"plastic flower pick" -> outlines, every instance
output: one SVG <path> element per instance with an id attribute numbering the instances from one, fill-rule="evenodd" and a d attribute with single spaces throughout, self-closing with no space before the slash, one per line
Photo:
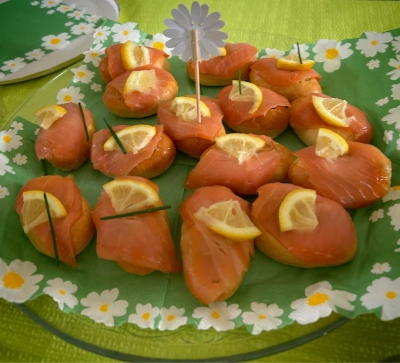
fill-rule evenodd
<path id="1" fill-rule="evenodd" d="M 208 14 L 209 6 L 205 4 L 201 5 L 196 1 L 191 4 L 191 11 L 183 4 L 178 5 L 178 9 L 173 9 L 171 13 L 174 19 L 167 19 L 163 22 L 168 28 L 163 33 L 166 37 L 171 38 L 166 42 L 166 46 L 172 49 L 172 54 L 180 57 L 185 62 L 192 58 L 195 69 L 195 77 L 197 108 L 197 117 L 199 123 L 200 121 L 200 109 L 199 105 L 200 99 L 199 68 L 199 57 L 207 61 L 212 56 L 219 56 L 219 48 L 226 46 L 224 40 L 228 36 L 226 33 L 219 31 L 225 24 L 220 18 L 220 13 L 216 12 Z"/>

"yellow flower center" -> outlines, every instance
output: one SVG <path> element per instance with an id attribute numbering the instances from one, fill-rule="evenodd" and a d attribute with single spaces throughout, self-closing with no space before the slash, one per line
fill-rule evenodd
<path id="1" fill-rule="evenodd" d="M 278 58 L 274 55 L 273 55 L 269 58 L 273 58 L 275 59 Z"/>
<path id="2" fill-rule="evenodd" d="M 64 99 L 66 102 L 71 102 L 72 98 L 70 95 L 66 95 L 65 94 Z"/>
<path id="3" fill-rule="evenodd" d="M 85 72 L 81 71 L 79 71 L 78 74 L 79 77 L 84 77 L 85 76 Z"/>
<path id="4" fill-rule="evenodd" d="M 308 299 L 308 305 L 313 306 L 321 305 L 329 300 L 329 296 L 328 295 L 324 293 L 316 292 L 315 294 L 311 295 Z"/>
<path id="5" fill-rule="evenodd" d="M 17 65 L 14 63 L 12 63 L 11 66 L 14 67 Z"/>
<path id="6" fill-rule="evenodd" d="M 20 274 L 18 273 L 12 272 L 8 272 L 8 273 L 4 275 L 3 280 L 2 278 L 4 287 L 14 289 L 19 289 L 23 286 L 24 282 L 24 280 Z"/>
<path id="7" fill-rule="evenodd" d="M 400 71 L 400 63 L 397 67 L 397 69 L 399 69 Z"/>
<path id="8" fill-rule="evenodd" d="M 106 312 L 108 311 L 108 304 L 104 303 L 106 304 L 102 304 L 100 307 L 100 311 L 105 313 Z"/>
<path id="9" fill-rule="evenodd" d="M 327 49 L 325 53 L 327 59 L 331 60 L 335 59 L 338 55 L 339 53 L 337 49 L 335 48 L 329 48 L 331 49 Z"/>
<path id="10" fill-rule="evenodd" d="M 160 50 L 164 50 L 165 46 L 164 43 L 163 43 L 159 41 L 155 41 L 153 45 L 153 48 L 160 49 Z"/>
<path id="11" fill-rule="evenodd" d="M 258 318 L 259 316 L 259 319 L 264 320 L 262 319 L 266 319 L 266 316 L 262 314 L 259 314 Z"/>
<path id="12" fill-rule="evenodd" d="M 3 141 L 7 143 L 9 143 L 12 139 L 9 135 L 5 135 L 3 138 Z"/>
<path id="13" fill-rule="evenodd" d="M 125 36 L 129 34 L 130 33 L 126 30 L 124 30 L 123 32 L 123 36 L 124 34 Z"/>
<path id="14" fill-rule="evenodd" d="M 98 55 L 98 53 L 94 52 L 91 53 L 91 54 L 93 58 L 97 57 Z"/>
<path id="15" fill-rule="evenodd" d="M 144 320 L 149 320 L 150 316 L 150 314 L 151 313 L 147 312 L 143 314 L 142 317 Z"/>
<path id="16" fill-rule="evenodd" d="M 59 38 L 54 38 L 49 42 L 54 45 L 55 45 L 61 42 L 61 39 Z"/>
<path id="17" fill-rule="evenodd" d="M 168 315 L 167 320 L 170 321 L 174 320 L 175 318 L 175 316 L 171 314 L 172 315 Z"/>
<path id="18" fill-rule="evenodd" d="M 214 319 L 219 319 L 220 318 L 220 314 L 218 312 L 214 311 L 211 315 Z"/>
<path id="19" fill-rule="evenodd" d="M 65 295 L 66 293 L 66 291 L 62 289 L 60 289 L 59 292 L 61 295 Z"/>
<path id="20" fill-rule="evenodd" d="M 386 294 L 386 297 L 389 299 L 393 299 L 397 297 L 397 296 L 396 292 L 392 291 L 388 291 Z"/>
<path id="21" fill-rule="evenodd" d="M 376 45 L 377 43 L 377 41 L 376 40 L 372 40 L 370 44 L 372 45 Z"/>
<path id="22" fill-rule="evenodd" d="M 98 36 L 102 36 L 103 34 L 100 30 L 97 34 Z"/>

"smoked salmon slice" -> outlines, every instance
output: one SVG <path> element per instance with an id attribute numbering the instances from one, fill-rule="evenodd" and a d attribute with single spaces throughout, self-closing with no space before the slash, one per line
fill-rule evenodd
<path id="1" fill-rule="evenodd" d="M 297 158 L 290 168 L 288 175 L 290 181 L 294 184 L 307 188 L 315 189 L 317 193 L 327 198 L 332 199 L 346 208 L 361 208 L 372 204 L 382 198 L 388 191 L 390 186 L 392 171 L 391 162 L 379 149 L 372 145 L 348 141 L 349 151 L 347 155 L 340 156 L 336 159 L 330 160 L 326 159 L 315 154 L 315 146 L 309 146 L 294 153 Z"/>
<path id="2" fill-rule="evenodd" d="M 163 210 L 121 218 L 106 220 L 101 220 L 102 217 L 115 215 L 116 212 L 109 197 L 103 189 L 92 213 L 93 220 L 97 230 L 96 249 L 98 257 L 102 259 L 117 261 L 121 267 L 130 272 L 142 275 L 158 270 L 165 273 L 178 272 L 182 270 L 177 256 L 174 243 L 172 237 L 167 212 Z M 140 181 L 148 184 L 158 192 L 159 190 L 158 185 L 145 178 L 130 176 L 117 178 L 126 178 Z"/>
<path id="3" fill-rule="evenodd" d="M 185 281 L 192 294 L 199 300 L 205 304 L 226 299 L 233 295 L 240 285 L 249 267 L 250 259 L 254 254 L 254 247 L 253 240 L 238 242 L 213 232 L 204 222 L 193 216 L 202 207 L 207 208 L 216 203 L 231 200 L 238 201 L 243 211 L 249 214 L 249 206 L 248 202 L 237 196 L 228 188 L 221 186 L 213 186 L 198 189 L 181 203 L 179 210 L 183 221 L 181 239 L 181 248 Z"/>
<path id="4" fill-rule="evenodd" d="M 293 230 L 281 232 L 278 214 L 280 205 L 287 194 L 300 187 L 287 183 L 273 183 L 262 186 L 258 191 L 258 196 L 251 206 L 251 220 L 263 233 L 254 240 L 258 249 L 268 256 L 280 262 L 302 267 L 317 267 L 338 265 L 350 261 L 355 255 L 357 248 L 357 238 L 354 225 L 348 212 L 339 204 L 327 198 L 317 195 L 315 212 L 318 220 L 318 225 L 311 231 L 303 231 Z"/>

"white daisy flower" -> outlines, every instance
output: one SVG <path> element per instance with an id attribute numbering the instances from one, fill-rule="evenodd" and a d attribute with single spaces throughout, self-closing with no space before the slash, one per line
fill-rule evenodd
<path id="1" fill-rule="evenodd" d="M 12 161 L 18 165 L 23 165 L 27 163 L 27 157 L 26 155 L 22 155 L 19 153 L 11 160 L 14 160 Z"/>
<path id="2" fill-rule="evenodd" d="M 398 200 L 400 200 L 400 187 L 391 187 L 388 192 L 382 199 L 383 202 Z"/>
<path id="3" fill-rule="evenodd" d="M 63 4 L 56 8 L 58 9 L 55 9 L 61 13 L 65 13 L 69 11 L 72 11 L 75 7 L 75 5 L 73 4 L 69 5 Z"/>
<path id="4" fill-rule="evenodd" d="M 385 97 L 381 99 L 376 102 L 376 105 L 381 106 L 382 106 L 388 103 L 389 102 L 389 98 L 387 97 Z"/>
<path id="5" fill-rule="evenodd" d="M 396 150 L 400 150 L 400 137 L 398 140 L 397 138 L 396 145 Z"/>
<path id="6" fill-rule="evenodd" d="M 390 124 L 394 124 L 395 128 L 399 130 L 400 130 L 400 106 L 398 106 L 395 108 L 389 109 L 389 114 L 384 116 L 382 119 L 382 121 L 387 122 L 390 126 Z"/>
<path id="7" fill-rule="evenodd" d="M 94 25 L 91 23 L 80 23 L 71 27 L 71 33 L 75 35 L 88 34 L 94 32 Z"/>
<path id="8" fill-rule="evenodd" d="M 392 91 L 391 96 L 394 100 L 400 100 L 400 83 L 398 84 L 396 84 L 392 85 L 391 90 Z"/>
<path id="9" fill-rule="evenodd" d="M 9 159 L 4 155 L 0 153 L 0 176 L 6 175 L 4 174 L 7 172 L 8 172 L 12 174 L 15 174 L 12 167 L 6 164 L 10 163 L 9 162 Z"/>
<path id="10" fill-rule="evenodd" d="M 91 89 L 96 92 L 101 92 L 102 90 L 102 85 L 97 83 L 94 83 L 91 85 Z"/>
<path id="11" fill-rule="evenodd" d="M 162 50 L 163 51 L 168 54 L 169 57 L 173 56 L 172 55 L 172 49 L 167 47 L 165 43 L 170 39 L 161 33 L 157 33 L 151 38 L 153 39 L 145 39 L 144 41 L 144 45 L 150 47 Z"/>
<path id="12" fill-rule="evenodd" d="M 253 325 L 252 334 L 256 335 L 264 331 L 269 331 L 277 328 L 282 322 L 282 320 L 276 317 L 283 315 L 283 310 L 279 308 L 277 304 L 272 304 L 268 306 L 263 303 L 252 302 L 251 305 L 252 312 L 245 312 L 242 314 L 243 322 L 249 325 Z"/>
<path id="13" fill-rule="evenodd" d="M 384 130 L 383 137 L 383 141 L 387 144 L 389 144 L 390 141 L 393 140 L 393 136 L 394 132 L 393 130 Z"/>
<path id="14" fill-rule="evenodd" d="M 372 273 L 376 274 L 380 274 L 388 272 L 391 270 L 391 267 L 389 263 L 385 262 L 386 263 L 376 263 L 374 264 L 372 269 L 371 270 Z"/>
<path id="15" fill-rule="evenodd" d="M 185 310 L 184 308 L 178 308 L 172 305 L 169 309 L 165 308 L 161 308 L 160 313 L 161 320 L 158 327 L 160 331 L 169 330 L 175 330 L 181 326 L 187 324 L 187 318 L 188 317 L 184 316 Z"/>
<path id="16" fill-rule="evenodd" d="M 86 21 L 87 21 L 91 23 L 96 23 L 100 18 L 100 16 L 96 15 L 88 15 L 85 17 Z"/>
<path id="17" fill-rule="evenodd" d="M 68 22 L 64 24 L 65 26 L 69 27 L 75 24 L 72 22 Z"/>
<path id="18" fill-rule="evenodd" d="M 293 44 L 291 51 L 290 49 L 290 54 L 292 54 L 296 56 L 298 56 L 299 50 L 300 48 L 300 55 L 302 59 L 302 60 L 307 59 L 310 55 L 310 53 L 308 51 L 308 45 L 306 44 L 299 44 L 299 48 L 298 50 L 297 44 Z"/>
<path id="19" fill-rule="evenodd" d="M 102 57 L 105 53 L 105 49 L 101 44 L 97 44 L 92 48 L 82 53 L 85 55 L 84 62 L 86 63 L 90 63 L 90 62 L 96 67 L 98 67 L 101 60 L 101 55 Z"/>
<path id="20" fill-rule="evenodd" d="M 45 55 L 45 54 L 42 50 L 38 48 L 26 53 L 25 55 L 28 60 L 38 60 L 42 59 Z"/>
<path id="21" fill-rule="evenodd" d="M 48 13 L 46 14 L 49 14 L 50 15 L 55 13 L 55 10 L 50 10 L 46 12 Z"/>
<path id="22" fill-rule="evenodd" d="M 19 130 L 15 129 L 8 129 L 10 130 L 6 130 L 0 131 L 0 151 L 2 152 L 6 152 L 10 151 L 14 149 L 18 149 L 22 144 L 21 140 L 23 140 L 21 136 L 17 134 Z"/>
<path id="23" fill-rule="evenodd" d="M 396 252 L 400 252 L 400 247 L 398 248 L 397 248 L 393 251 Z M 397 242 L 397 246 L 398 244 L 400 246 L 400 238 Z"/>
<path id="24" fill-rule="evenodd" d="M 104 26 L 100 26 L 102 27 L 97 28 L 94 33 L 93 35 L 94 39 L 94 44 L 100 44 L 104 42 L 111 33 L 110 27 Z"/>
<path id="25" fill-rule="evenodd" d="M 285 55 L 285 51 L 283 51 L 276 49 L 270 48 L 266 48 L 264 49 L 266 54 L 260 58 L 274 58 L 278 59 L 284 57 Z"/>
<path id="26" fill-rule="evenodd" d="M 67 17 L 74 18 L 75 20 L 79 20 L 82 19 L 86 16 L 85 11 L 86 10 L 79 10 L 77 9 L 72 12 L 66 15 L 69 16 Z"/>
<path id="27" fill-rule="evenodd" d="M 376 222 L 380 219 L 384 217 L 384 210 L 382 209 L 378 209 L 380 210 L 373 211 L 369 219 L 372 222 Z"/>
<path id="28" fill-rule="evenodd" d="M 42 0 L 41 4 L 41 8 L 51 8 L 56 6 L 62 1 L 60 0 Z"/>
<path id="29" fill-rule="evenodd" d="M 21 122 L 13 121 L 10 127 L 18 131 L 22 131 L 24 128 L 23 123 Z"/>
<path id="30" fill-rule="evenodd" d="M 34 1 L 30 3 L 32 4 L 30 5 L 35 6 L 39 4 L 39 1 Z"/>
<path id="31" fill-rule="evenodd" d="M 361 54 L 363 54 L 367 57 L 374 57 L 378 53 L 384 53 L 389 45 L 385 43 L 391 42 L 393 38 L 389 32 L 383 33 L 369 32 L 365 32 L 366 38 L 362 38 L 358 40 L 356 45 L 356 49 L 361 51 Z"/>
<path id="32" fill-rule="evenodd" d="M 0 199 L 4 199 L 6 197 L 10 195 L 8 188 L 4 186 L 0 185 Z"/>
<path id="33" fill-rule="evenodd" d="M 57 50 L 65 48 L 66 46 L 70 44 L 70 41 L 66 40 L 70 38 L 70 34 L 69 36 L 68 33 L 65 32 L 57 35 L 49 35 L 42 38 L 43 43 L 40 45 L 46 49 L 53 50 Z"/>
<path id="34" fill-rule="evenodd" d="M 131 22 L 127 22 L 129 23 L 119 24 L 115 24 L 111 29 L 111 30 L 114 34 L 113 35 L 113 41 L 116 43 L 124 43 L 130 40 L 134 42 L 139 42 L 140 38 L 140 31 L 136 29 L 137 23 Z"/>
<path id="35" fill-rule="evenodd" d="M 392 42 L 393 50 L 396 52 L 400 52 L 400 36 L 398 36 L 394 38 Z"/>
<path id="36" fill-rule="evenodd" d="M 372 70 L 372 69 L 379 68 L 380 64 L 380 60 L 378 59 L 375 59 L 371 60 L 366 64 L 368 68 Z"/>
<path id="37" fill-rule="evenodd" d="M 396 59 L 392 58 L 390 60 L 388 64 L 395 69 L 385 74 L 390 75 L 390 80 L 398 80 L 396 79 L 400 78 L 400 55 L 396 55 Z"/>
<path id="38" fill-rule="evenodd" d="M 103 323 L 107 326 L 114 326 L 114 317 L 117 316 L 117 317 L 125 315 L 129 303 L 125 300 L 116 300 L 119 294 L 118 288 L 114 288 L 111 290 L 107 290 L 103 291 L 100 295 L 96 292 L 92 292 L 85 298 L 81 298 L 80 303 L 87 308 L 83 310 L 82 309 L 81 314 L 89 317 L 95 321 Z"/>
<path id="39" fill-rule="evenodd" d="M 82 105 L 84 105 L 83 101 L 82 101 L 84 97 L 84 94 L 80 93 L 80 89 L 79 87 L 69 86 L 71 87 L 64 88 L 59 91 L 57 95 L 57 103 L 59 104 L 66 103 L 70 102 L 77 103 L 81 102 Z"/>
<path id="40" fill-rule="evenodd" d="M 316 44 L 312 51 L 315 53 L 314 61 L 324 63 L 323 66 L 324 71 L 330 73 L 335 71 L 339 69 L 341 65 L 341 60 L 350 57 L 354 52 L 350 48 L 351 44 L 347 43 L 342 45 L 340 40 L 338 43 L 334 40 L 320 39 Z"/>
<path id="41" fill-rule="evenodd" d="M 288 317 L 294 320 L 301 324 L 308 324 L 316 321 L 320 318 L 329 316 L 333 311 L 337 312 L 337 307 L 347 310 L 354 310 L 354 306 L 350 303 L 356 299 L 356 295 L 345 291 L 337 290 L 332 290 L 331 284 L 327 281 L 322 281 L 309 286 L 305 290 L 306 298 L 299 299 L 292 302 L 291 307 L 294 311 Z"/>
<path id="42" fill-rule="evenodd" d="M 211 327 L 218 331 L 225 331 L 230 330 L 235 328 L 235 324 L 232 320 L 236 318 L 241 314 L 241 310 L 237 304 L 232 304 L 228 306 L 225 301 L 209 303 L 209 307 L 199 307 L 195 309 L 192 315 L 195 318 L 201 319 L 199 324 L 198 329 L 203 330 L 209 329 Z"/>
<path id="43" fill-rule="evenodd" d="M 396 204 L 388 208 L 388 210 L 387 215 L 391 217 L 391 225 L 393 225 L 395 231 L 399 231 L 400 229 L 400 204 Z M 398 143 L 399 147 L 400 145 L 400 143 L 399 141 Z M 400 147 L 396 149 L 400 150 Z"/>
<path id="44" fill-rule="evenodd" d="M 1 70 L 5 71 L 9 71 L 13 73 L 17 72 L 18 71 L 27 65 L 27 64 L 28 63 L 24 62 L 24 58 L 18 57 L 17 58 L 10 60 L 5 61 L 3 62 L 4 64 L 1 68 Z"/>
<path id="45" fill-rule="evenodd" d="M 363 306 L 370 310 L 382 307 L 382 312 L 381 319 L 385 321 L 391 320 L 400 317 L 400 277 L 394 280 L 387 277 L 381 277 L 381 278 L 374 280 L 371 285 L 367 287 L 368 294 L 363 295 L 360 299 Z"/>
<path id="46" fill-rule="evenodd" d="M 30 299 L 39 288 L 40 287 L 36 284 L 43 279 L 43 275 L 34 275 L 37 269 L 37 267 L 30 261 L 13 260 L 9 266 L 0 258 L 0 298 L 3 298 L 9 302 L 22 303 Z"/>
<path id="47" fill-rule="evenodd" d="M 128 322 L 133 323 L 137 325 L 142 328 L 149 328 L 153 329 L 155 324 L 155 319 L 159 314 L 159 308 L 157 307 L 152 307 L 152 305 L 150 304 L 141 305 L 143 304 L 137 304 L 136 307 L 136 314 L 131 314 L 128 319 Z"/>
<path id="48" fill-rule="evenodd" d="M 74 74 L 73 82 L 81 82 L 86 84 L 90 83 L 95 74 L 94 72 L 89 70 L 87 67 L 87 65 L 81 65 L 77 68 L 70 69 Z"/>
<path id="49" fill-rule="evenodd" d="M 78 299 L 73 295 L 78 289 L 76 285 L 69 281 L 64 281 L 60 278 L 57 278 L 47 281 L 48 286 L 43 289 L 44 293 L 49 295 L 57 302 L 60 309 L 62 310 L 65 305 L 72 309 L 78 304 Z"/>
<path id="50" fill-rule="evenodd" d="M 39 134 L 40 128 L 38 128 L 34 131 L 34 135 L 38 136 L 37 135 Z"/>

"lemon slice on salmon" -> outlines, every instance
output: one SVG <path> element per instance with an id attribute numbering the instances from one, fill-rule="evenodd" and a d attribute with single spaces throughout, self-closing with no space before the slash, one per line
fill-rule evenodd
<path id="1" fill-rule="evenodd" d="M 21 213 L 22 224 L 24 232 L 27 233 L 32 229 L 37 226 L 48 221 L 48 216 L 44 196 L 45 191 L 37 190 L 30 190 L 28 191 L 24 191 L 22 196 L 23 202 Z M 52 219 L 59 219 L 63 218 L 68 214 L 64 206 L 59 199 L 50 193 L 46 192 L 46 195 L 49 207 L 50 213 Z"/>
<path id="2" fill-rule="evenodd" d="M 304 59 L 300 64 L 300 59 L 298 55 L 292 54 L 290 54 L 283 58 L 279 58 L 277 62 L 277 68 L 281 70 L 294 71 L 303 71 L 311 69 L 315 63 L 315 61 L 314 60 L 310 60 Z"/>
<path id="3" fill-rule="evenodd" d="M 182 96 L 180 97 L 175 97 L 171 103 L 171 109 L 180 120 L 185 122 L 189 121 L 193 121 L 197 119 L 197 108 L 196 99 L 191 97 Z M 200 105 L 200 113 L 201 117 L 208 117 L 212 115 L 208 107 L 204 102 L 200 100 L 199 107 Z"/>
<path id="4" fill-rule="evenodd" d="M 138 44 L 130 40 L 129 40 L 123 44 L 120 50 L 121 59 L 124 66 L 126 70 L 130 70 L 140 66 L 150 64 L 150 55 L 148 47 L 138 45 Z"/>
<path id="5" fill-rule="evenodd" d="M 126 81 L 123 90 L 123 94 L 127 94 L 135 91 L 143 93 L 147 92 L 153 88 L 157 88 L 157 78 L 155 70 L 151 68 L 151 70 L 132 71 Z"/>
<path id="6" fill-rule="evenodd" d="M 331 125 L 339 127 L 348 127 L 352 119 L 347 117 L 345 112 L 347 107 L 347 101 L 336 98 L 329 98 L 321 97 L 314 95 L 312 97 L 312 102 L 315 109 L 318 114 L 322 119 L 322 120 Z"/>
<path id="7" fill-rule="evenodd" d="M 111 200 L 111 202 L 117 214 L 131 212 L 133 211 L 156 206 L 159 204 L 160 199 L 155 189 L 148 184 L 137 180 L 120 178 L 107 183 L 103 185 L 103 188 Z"/>
<path id="8" fill-rule="evenodd" d="M 318 224 L 318 220 L 316 216 L 316 191 L 311 189 L 298 188 L 288 193 L 283 200 L 280 205 L 278 214 L 280 229 L 283 232 L 292 230 L 307 231 L 313 230 Z"/>
<path id="9" fill-rule="evenodd" d="M 216 138 L 215 142 L 217 147 L 223 150 L 232 156 L 238 159 L 239 165 L 256 154 L 258 150 L 262 149 L 265 145 L 265 140 L 259 137 L 243 133 L 231 133 L 229 134 L 223 135 Z"/>
<path id="10" fill-rule="evenodd" d="M 233 86 L 229 94 L 229 99 L 233 101 L 240 102 L 252 102 L 253 104 L 249 112 L 251 114 L 255 112 L 260 106 L 263 100 L 263 95 L 259 87 L 255 84 L 248 82 L 242 81 L 239 88 L 239 80 L 233 80 L 232 83 Z"/>
<path id="11" fill-rule="evenodd" d="M 53 104 L 55 105 L 49 105 L 41 108 L 34 112 L 34 115 L 37 117 L 39 126 L 46 130 L 50 128 L 53 124 L 56 121 L 62 117 L 66 114 L 67 110 L 61 106 L 57 105 Z"/>
<path id="12" fill-rule="evenodd" d="M 315 151 L 316 155 L 323 157 L 327 159 L 336 159 L 338 156 L 342 156 L 348 154 L 349 148 L 347 141 L 343 137 L 336 133 L 328 129 L 320 128 L 318 131 L 316 144 Z"/>
<path id="13" fill-rule="evenodd" d="M 229 200 L 216 203 L 207 208 L 202 207 L 193 215 L 198 219 L 203 220 L 211 230 L 221 235 L 237 241 L 245 241 L 251 239 L 253 239 L 261 234 L 261 232 L 252 222 L 246 213 L 243 211 L 239 202 L 235 200 Z"/>
<path id="14" fill-rule="evenodd" d="M 153 125 L 140 124 L 127 127 L 116 132 L 117 136 L 127 151 L 130 151 L 136 154 L 140 150 L 146 146 L 156 134 L 156 129 Z M 105 142 L 103 147 L 104 151 L 114 151 L 116 150 L 121 151 L 119 146 L 114 137 L 112 136 Z"/>

